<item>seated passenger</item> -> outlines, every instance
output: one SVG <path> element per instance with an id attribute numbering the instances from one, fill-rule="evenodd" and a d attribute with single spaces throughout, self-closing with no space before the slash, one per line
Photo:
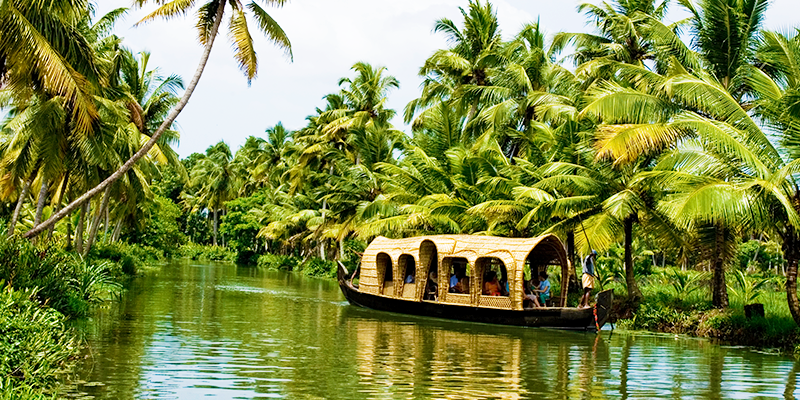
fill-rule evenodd
<path id="1" fill-rule="evenodd" d="M 540 271 L 539 276 L 539 286 L 533 290 L 533 294 L 526 296 L 531 299 L 536 307 L 542 307 L 546 306 L 546 302 L 550 297 L 550 291 L 551 285 L 548 279 L 548 274 L 544 271 Z"/>
<path id="2" fill-rule="evenodd" d="M 500 284 L 494 271 L 489 271 L 484 278 L 484 282 L 482 294 L 492 296 L 501 296 Z"/>
<path id="3" fill-rule="evenodd" d="M 413 274 L 408 274 L 404 282 L 408 284 L 409 283 L 414 283 L 414 281 L 415 279 Z"/>
<path id="4" fill-rule="evenodd" d="M 470 293 L 469 284 L 469 277 L 465 276 L 463 276 L 456 285 L 454 289 L 455 289 L 455 293 L 465 294 L 469 294 Z"/>
<path id="5" fill-rule="evenodd" d="M 430 272 L 425 288 L 423 300 L 431 300 L 436 301 L 438 298 L 438 282 L 437 284 L 438 277 L 437 272 Z"/>

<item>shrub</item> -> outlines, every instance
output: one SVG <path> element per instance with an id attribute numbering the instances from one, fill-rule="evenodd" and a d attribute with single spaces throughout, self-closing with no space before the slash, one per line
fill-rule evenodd
<path id="1" fill-rule="evenodd" d="M 146 265 L 157 263 L 163 261 L 166 257 L 164 253 L 158 249 L 146 246 L 121 242 L 109 244 L 99 244 L 94 246 L 90 252 L 87 258 L 91 260 L 109 260 L 117 264 L 123 273 L 129 275 L 135 275 L 140 269 Z"/>
<path id="2" fill-rule="evenodd" d="M 118 291 L 120 287 L 114 282 L 119 272 L 115 265 L 110 263 L 94 263 L 84 260 L 80 256 L 66 252 L 52 245 L 34 246 L 29 240 L 13 237 L 6 240 L 0 240 L 0 279 L 15 289 L 32 289 L 40 303 L 46 304 L 69 317 L 76 317 L 85 315 L 91 303 L 99 302 L 108 294 Z"/>
<path id="3" fill-rule="evenodd" d="M 192 260 L 211 261 L 236 262 L 237 255 L 235 252 L 220 246 L 210 246 L 194 244 L 186 244 L 180 248 L 178 253 L 181 257 L 188 258 Z"/>
<path id="4" fill-rule="evenodd" d="M 9 285 L 0 290 L 0 376 L 5 377 L 0 382 L 0 394 L 9 398 L 28 397 L 37 393 L 34 389 L 47 387 L 56 383 L 59 371 L 63 370 L 78 350 L 78 343 L 73 334 L 65 325 L 65 316 L 54 309 L 42 306 L 35 298 L 36 291 L 32 289 L 16 291 Z"/>
<path id="5" fill-rule="evenodd" d="M 257 263 L 257 267 L 275 270 L 290 271 L 294 270 L 300 262 L 300 260 L 291 256 L 269 254 L 265 254 L 258 257 Z"/>
<path id="6" fill-rule="evenodd" d="M 307 276 L 320 277 L 335 278 L 337 273 L 337 265 L 335 261 L 328 260 L 324 260 L 315 257 L 307 260 L 301 264 L 300 268 L 303 274 Z"/>

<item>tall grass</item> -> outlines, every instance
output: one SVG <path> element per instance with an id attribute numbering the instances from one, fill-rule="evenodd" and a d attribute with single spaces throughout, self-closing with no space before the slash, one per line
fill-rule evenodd
<path id="1" fill-rule="evenodd" d="M 54 309 L 42 305 L 37 299 L 36 289 L 15 290 L 1 281 L 3 288 L 0 292 L 0 398 L 44 398 L 40 391 L 55 384 L 60 374 L 69 365 L 71 358 L 78 352 L 78 342 L 72 331 L 65 326 L 65 316 Z"/>
<path id="2" fill-rule="evenodd" d="M 729 285 L 729 307 L 723 311 L 712 308 L 709 275 L 693 271 L 685 272 L 671 268 L 659 269 L 651 275 L 638 279 L 643 297 L 638 309 L 633 312 L 625 310 L 627 293 L 622 282 L 612 282 L 610 286 L 614 288 L 617 300 L 617 313 L 625 318 L 618 323 L 624 328 L 688 334 L 697 336 L 718 338 L 737 344 L 780 348 L 792 352 L 800 352 L 800 332 L 789 311 L 782 277 L 750 277 L 732 271 L 726 275 Z M 756 301 L 764 304 L 765 316 L 749 318 L 745 317 L 744 306 Z"/>

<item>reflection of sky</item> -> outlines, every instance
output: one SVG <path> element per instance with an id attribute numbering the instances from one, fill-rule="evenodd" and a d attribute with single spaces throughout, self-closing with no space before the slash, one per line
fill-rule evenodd
<path id="1" fill-rule="evenodd" d="M 799 366 L 790 359 L 739 348 L 717 346 L 704 340 L 669 335 L 609 333 L 595 334 L 485 325 L 376 312 L 346 305 L 333 282 L 247 268 L 182 265 L 165 267 L 156 278 L 142 278 L 120 303 L 119 315 L 98 319 L 98 325 L 105 320 L 106 330 L 90 338 L 94 362 L 86 366 L 84 380 L 106 385 L 95 387 L 88 385 L 79 389 L 99 398 L 148 398 L 191 399 L 208 396 L 221 399 L 282 397 L 291 398 L 446 398 L 450 399 L 515 398 L 756 398 L 793 397 L 798 393 L 794 383 Z"/>
<path id="2" fill-rule="evenodd" d="M 135 396 L 145 398 L 179 398 L 188 399 L 209 396 L 226 399 L 255 398 L 270 398 L 281 397 L 281 383 L 289 379 L 269 376 L 281 369 L 288 368 L 275 365 L 269 365 L 269 361 L 280 361 L 278 351 L 267 354 L 274 359 L 268 360 L 259 357 L 258 353 L 240 350 L 236 341 L 206 341 L 190 336 L 173 336 L 175 329 L 168 323 L 161 323 L 144 357 L 148 361 L 142 368 L 139 391 Z"/>

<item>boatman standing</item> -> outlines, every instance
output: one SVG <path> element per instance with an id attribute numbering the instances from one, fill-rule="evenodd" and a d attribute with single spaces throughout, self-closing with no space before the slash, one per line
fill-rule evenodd
<path id="1" fill-rule="evenodd" d="M 583 290 L 584 292 L 579 307 L 584 308 L 589 307 L 590 298 L 591 292 L 594 288 L 595 270 L 595 263 L 597 254 L 597 250 L 591 250 L 590 254 L 585 257 L 583 261 L 583 271 L 582 278 Z"/>

